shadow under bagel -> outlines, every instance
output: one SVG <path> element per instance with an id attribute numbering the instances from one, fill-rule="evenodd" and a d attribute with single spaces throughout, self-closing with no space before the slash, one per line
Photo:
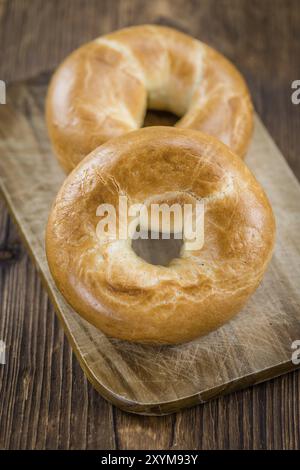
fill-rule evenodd
<path id="1" fill-rule="evenodd" d="M 147 238 L 143 239 L 142 237 L 132 240 L 132 248 L 135 253 L 141 258 L 150 264 L 163 266 L 167 267 L 174 258 L 179 258 L 183 242 L 182 238 L 175 239 L 172 233 L 169 239 L 163 239 L 163 235 L 161 232 L 157 234 L 157 238 L 151 239 L 151 230 L 147 234 Z"/>

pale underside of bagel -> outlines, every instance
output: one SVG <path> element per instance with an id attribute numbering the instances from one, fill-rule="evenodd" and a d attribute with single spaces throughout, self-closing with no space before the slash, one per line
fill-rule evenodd
<path id="1" fill-rule="evenodd" d="M 147 108 L 170 111 L 179 117 L 176 127 L 198 129 L 216 137 L 227 145 L 241 157 L 245 156 L 251 136 L 253 123 L 251 99 L 245 82 L 234 66 L 224 57 L 208 46 L 193 38 L 173 29 L 154 25 L 145 25 L 127 28 L 104 36 L 84 45 L 74 52 L 63 62 L 54 75 L 49 88 L 46 106 L 46 114 L 49 133 L 57 157 L 67 172 L 73 169 L 84 157 L 98 146 L 110 139 L 141 127 L 144 119 Z"/>

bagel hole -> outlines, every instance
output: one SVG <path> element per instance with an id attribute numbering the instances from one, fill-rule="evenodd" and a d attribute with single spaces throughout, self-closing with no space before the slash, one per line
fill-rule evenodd
<path id="1" fill-rule="evenodd" d="M 171 233 L 169 239 L 163 239 L 163 232 L 155 232 L 155 238 L 151 238 L 151 231 L 142 231 L 138 225 L 136 232 L 140 234 L 140 237 L 132 240 L 132 248 L 136 255 L 138 256 L 148 263 L 154 265 L 168 266 L 174 258 L 180 258 L 180 254 L 183 243 L 182 238 L 175 239 L 175 233 Z M 142 238 L 143 235 L 146 238 Z"/>
<path id="2" fill-rule="evenodd" d="M 147 110 L 144 121 L 143 126 L 143 127 L 156 126 L 174 126 L 176 122 L 177 122 L 179 118 L 174 114 L 170 112 L 165 111 L 151 110 Z"/>

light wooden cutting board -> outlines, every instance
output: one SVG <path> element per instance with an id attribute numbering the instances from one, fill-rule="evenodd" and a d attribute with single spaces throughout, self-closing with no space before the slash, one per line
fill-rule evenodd
<path id="1" fill-rule="evenodd" d="M 264 187 L 273 205 L 277 223 L 277 242 L 273 259 L 261 285 L 243 310 L 230 322 L 215 332 L 188 344 L 170 347 L 157 347 L 138 345 L 108 338 L 76 314 L 57 291 L 48 269 L 44 247 L 44 232 L 50 206 L 65 176 L 52 153 L 46 132 L 43 114 L 44 101 L 49 75 L 45 74 L 31 80 L 13 85 L 8 90 L 7 105 L 0 105 L 0 187 L 15 220 L 43 278 L 56 310 L 74 351 L 89 380 L 102 395 L 124 410 L 145 414 L 163 414 L 172 412 L 184 407 L 203 402 L 217 396 L 276 376 L 296 368 L 292 361 L 292 342 L 300 338 L 300 213 L 299 209 L 300 186 L 290 169 L 261 122 L 256 117 L 255 134 L 246 162 Z"/>

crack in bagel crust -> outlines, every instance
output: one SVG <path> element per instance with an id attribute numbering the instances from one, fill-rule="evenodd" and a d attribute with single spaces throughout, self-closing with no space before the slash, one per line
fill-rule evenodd
<path id="1" fill-rule="evenodd" d="M 205 44 L 189 36 L 171 28 L 153 25 L 131 27 L 108 34 L 84 45 L 72 53 L 60 66 L 51 80 L 46 103 L 46 115 L 49 134 L 56 154 L 60 162 L 68 173 L 88 154 L 98 146 L 110 139 L 141 127 L 147 108 L 169 111 L 180 117 L 176 127 L 197 129 L 216 137 L 225 143 L 242 158 L 246 153 L 252 132 L 253 122 L 253 114 L 250 96 L 245 82 L 234 66 L 220 54 Z"/>
<path id="2" fill-rule="evenodd" d="M 51 272 L 59 289 L 76 311 L 108 335 L 132 341 L 170 344 L 183 342 L 205 334 L 220 326 L 238 312 L 259 284 L 271 256 L 274 241 L 275 225 L 272 210 L 263 190 L 243 161 L 226 146 L 212 137 L 195 130 L 166 127 L 152 127 L 138 130 L 111 140 L 98 148 L 82 161 L 66 179 L 55 201 L 48 222 L 46 238 L 46 251 Z M 127 196 L 132 203 L 150 203 L 154 200 L 195 203 L 199 200 L 205 202 L 204 246 L 198 251 L 188 251 L 183 247 L 180 257 L 173 260 L 169 266 L 150 265 L 134 253 L 130 238 L 99 240 L 96 235 L 97 218 L 96 211 L 100 203 L 110 203 L 117 209 L 119 194 Z"/>

